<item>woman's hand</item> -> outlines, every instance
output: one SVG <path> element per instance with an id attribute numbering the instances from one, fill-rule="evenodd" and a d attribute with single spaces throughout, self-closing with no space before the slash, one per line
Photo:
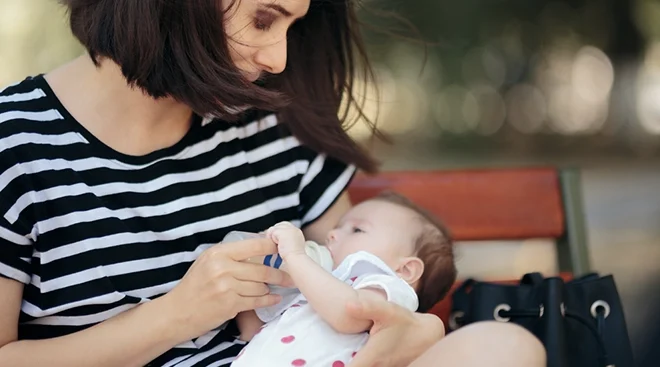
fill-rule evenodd
<path id="1" fill-rule="evenodd" d="M 242 262 L 250 257 L 261 256 L 277 253 L 276 245 L 267 237 L 236 242 L 219 244 L 204 251 L 192 265 L 178 285 L 163 297 L 163 302 L 167 302 L 170 318 L 177 323 L 180 335 L 176 335 L 183 341 L 193 339 L 217 327 L 236 316 L 240 312 L 273 305 L 280 301 L 280 296 L 270 294 L 266 283 L 288 287 L 293 285 L 290 277 L 284 272 L 264 265 Z"/>
<path id="2" fill-rule="evenodd" d="M 414 313 L 387 300 L 373 299 L 363 299 L 355 303 L 347 304 L 347 313 L 356 318 L 366 320 L 372 320 L 374 324 L 370 331 L 370 336 L 368 342 L 356 355 L 348 367 L 406 367 L 410 364 L 444 336 L 444 326 L 441 320 L 435 315 Z"/>

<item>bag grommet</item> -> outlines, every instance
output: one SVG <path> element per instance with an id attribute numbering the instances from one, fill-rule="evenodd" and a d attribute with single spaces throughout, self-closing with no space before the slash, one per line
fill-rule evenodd
<path id="1" fill-rule="evenodd" d="M 609 316 L 611 309 L 610 310 L 610 305 L 606 302 L 602 300 L 596 300 L 591 306 L 590 310 L 592 317 L 597 318 L 598 316 L 598 308 L 603 308 L 604 312 L 604 318 L 606 318 Z"/>
<path id="2" fill-rule="evenodd" d="M 451 331 L 452 330 L 456 330 L 461 326 L 458 322 L 458 318 L 461 318 L 465 316 L 465 313 L 462 311 L 455 311 L 450 314 L 448 321 L 448 325 Z"/>
<path id="3" fill-rule="evenodd" d="M 503 317 L 499 315 L 500 311 L 510 311 L 512 307 L 507 304 L 501 304 L 495 307 L 493 315 L 495 320 L 501 322 L 508 322 L 510 319 L 510 317 Z"/>

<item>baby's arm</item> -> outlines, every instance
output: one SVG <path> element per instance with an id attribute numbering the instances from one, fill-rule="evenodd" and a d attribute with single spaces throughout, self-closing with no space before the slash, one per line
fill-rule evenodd
<path id="1" fill-rule="evenodd" d="M 250 341 L 258 332 L 262 328 L 264 324 L 257 316 L 254 310 L 240 312 L 236 317 L 236 321 L 238 328 L 240 332 L 240 340 L 246 341 Z"/>
<path id="2" fill-rule="evenodd" d="M 346 306 L 349 302 L 372 297 L 387 298 L 385 292 L 376 288 L 355 289 L 335 277 L 316 263 L 304 253 L 286 257 L 289 268 L 289 272 L 294 282 L 316 312 L 330 325 L 338 332 L 348 334 L 364 332 L 371 328 L 373 322 L 354 318 L 347 314 Z"/>
<path id="3" fill-rule="evenodd" d="M 305 253 L 304 245 L 305 241 L 302 233 L 299 229 L 288 223 L 281 223 L 269 229 L 268 234 L 273 241 L 277 243 L 280 254 L 286 263 L 288 272 L 292 278 L 296 286 L 307 299 L 314 310 L 330 325 L 337 331 L 341 333 L 357 333 L 369 330 L 372 325 L 371 321 L 356 319 L 348 315 L 346 311 L 346 305 L 351 301 L 372 297 L 386 298 L 385 292 L 374 288 L 356 289 L 336 278 L 330 273 L 324 269 Z"/>

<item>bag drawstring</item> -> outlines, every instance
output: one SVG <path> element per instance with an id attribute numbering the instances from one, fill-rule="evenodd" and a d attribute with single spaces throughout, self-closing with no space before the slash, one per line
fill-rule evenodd
<path id="1" fill-rule="evenodd" d="M 602 366 L 609 367 L 613 367 L 609 360 L 602 336 L 598 329 L 591 324 L 587 319 L 580 315 L 574 313 L 567 310 L 565 313 L 566 317 L 572 318 L 578 321 L 589 329 L 595 337 L 598 345 L 599 353 L 599 361 Z"/>
<path id="2" fill-rule="evenodd" d="M 599 364 L 604 367 L 615 367 L 610 363 L 602 336 L 604 320 L 609 312 L 607 304 L 602 304 L 594 303 L 591 311 L 597 322 L 596 328 L 586 318 L 567 310 L 566 311 L 562 303 L 562 314 L 569 318 L 576 320 L 589 329 L 596 339 L 599 352 Z M 507 304 L 502 304 L 495 308 L 494 316 L 496 320 L 506 322 L 511 318 L 528 317 L 543 317 L 544 308 L 542 304 L 538 309 L 533 308 L 523 309 L 511 309 Z"/>

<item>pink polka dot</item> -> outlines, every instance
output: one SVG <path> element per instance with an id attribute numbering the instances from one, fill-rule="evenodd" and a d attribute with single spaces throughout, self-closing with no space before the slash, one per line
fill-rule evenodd
<path id="1" fill-rule="evenodd" d="M 290 307 L 299 307 L 302 305 L 298 304 L 294 304 Z"/>
<path id="2" fill-rule="evenodd" d="M 296 367 L 304 366 L 306 365 L 306 361 L 303 359 L 297 359 L 291 362 L 292 367 L 293 366 L 298 366 Z"/>
<path id="3" fill-rule="evenodd" d="M 333 361 L 332 367 L 345 367 L 345 364 L 343 362 L 339 361 L 335 361 L 334 363 Z"/>
<path id="4" fill-rule="evenodd" d="M 352 277 L 350 280 L 353 282 L 356 282 L 354 281 L 358 278 L 356 277 Z"/>
<path id="5" fill-rule="evenodd" d="M 357 353 L 358 352 L 353 352 L 351 356 L 351 357 L 355 357 L 355 356 Z"/>
<path id="6" fill-rule="evenodd" d="M 288 336 L 281 338 L 281 342 L 287 344 L 292 342 L 296 339 L 295 338 L 293 335 L 289 335 L 291 336 Z"/>

